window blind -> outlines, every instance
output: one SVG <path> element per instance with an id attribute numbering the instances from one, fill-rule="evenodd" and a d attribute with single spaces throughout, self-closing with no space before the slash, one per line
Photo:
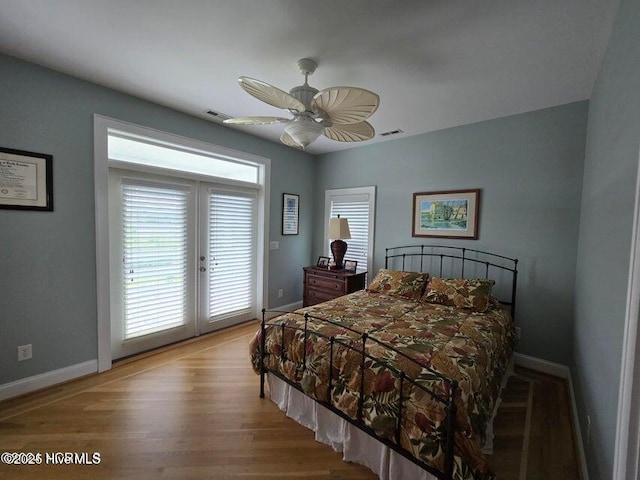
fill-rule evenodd
<path id="1" fill-rule="evenodd" d="M 358 261 L 358 270 L 362 271 L 367 269 L 367 264 L 369 247 L 368 243 L 369 235 L 369 217 L 370 207 L 368 197 L 365 199 L 354 198 L 357 196 L 346 197 L 346 196 L 342 199 L 338 197 L 331 199 L 330 210 L 330 217 L 333 218 L 339 216 L 348 220 L 351 236 L 351 240 L 346 240 L 348 247 L 345 255 L 345 259 Z M 329 248 L 329 257 L 331 255 Z"/>
<path id="2" fill-rule="evenodd" d="M 125 340 L 184 325 L 187 308 L 187 238 L 189 189 L 185 188 L 159 186 L 123 181 L 122 188 L 123 259 Z"/>
<path id="3" fill-rule="evenodd" d="M 252 311 L 255 297 L 255 286 L 256 218 L 257 199 L 255 193 L 224 192 L 213 190 L 209 197 L 209 316 L 211 320 L 219 319 L 233 315 L 238 315 Z"/>

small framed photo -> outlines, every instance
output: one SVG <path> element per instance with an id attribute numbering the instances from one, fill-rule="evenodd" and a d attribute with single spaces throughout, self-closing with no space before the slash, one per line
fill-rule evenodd
<path id="1" fill-rule="evenodd" d="M 319 257 L 316 265 L 317 267 L 328 268 L 330 261 L 330 257 L 320 256 Z"/>
<path id="2" fill-rule="evenodd" d="M 351 260 L 345 260 L 344 263 L 344 269 L 348 271 L 355 271 L 357 267 L 357 261 Z"/>
<path id="3" fill-rule="evenodd" d="M 283 196 L 282 229 L 282 235 L 298 235 L 299 231 L 299 195 L 295 194 L 284 193 Z"/>
<path id="4" fill-rule="evenodd" d="M 7 148 L 0 148 L 0 208 L 7 209 L 53 211 L 53 192 L 52 155 L 11 149 Z"/>
<path id="5" fill-rule="evenodd" d="M 461 190 L 413 193 L 413 222 L 412 237 L 433 237 L 463 239 L 478 239 L 478 232 L 479 189 Z"/>

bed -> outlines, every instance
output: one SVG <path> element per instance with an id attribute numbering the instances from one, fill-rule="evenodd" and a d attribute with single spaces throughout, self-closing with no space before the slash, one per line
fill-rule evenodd
<path id="1" fill-rule="evenodd" d="M 264 384 L 266 375 L 271 399 L 297 421 L 316 431 L 316 438 L 344 452 L 345 459 L 365 464 L 382 478 L 490 479 L 494 476 L 482 450 L 491 443 L 490 427 L 508 369 L 515 338 L 514 324 L 518 260 L 478 250 L 438 245 L 417 245 L 385 249 L 385 264 L 366 289 L 333 300 L 268 319 L 264 310 L 260 328 L 250 344 L 252 366 L 260 376 L 260 396 L 264 398 Z"/>

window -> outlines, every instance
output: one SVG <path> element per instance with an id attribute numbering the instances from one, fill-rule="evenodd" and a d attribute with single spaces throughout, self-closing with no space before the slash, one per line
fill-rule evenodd
<path id="1" fill-rule="evenodd" d="M 325 191 L 325 238 L 327 238 L 327 229 L 330 218 L 339 216 L 348 219 L 351 239 L 347 240 L 348 246 L 345 259 L 358 261 L 358 271 L 367 271 L 371 274 L 373 266 L 373 247 L 375 211 L 375 186 L 343 189 L 329 190 Z M 331 256 L 329 239 L 326 245 L 326 252 Z"/>
<path id="2" fill-rule="evenodd" d="M 120 166 L 121 161 L 128 165 L 135 164 L 179 172 L 183 174 L 185 172 L 252 183 L 258 183 L 258 166 L 256 165 L 197 150 L 188 150 L 183 146 L 167 144 L 165 145 L 132 135 L 110 130 L 108 138 L 108 151 L 111 166 Z"/>

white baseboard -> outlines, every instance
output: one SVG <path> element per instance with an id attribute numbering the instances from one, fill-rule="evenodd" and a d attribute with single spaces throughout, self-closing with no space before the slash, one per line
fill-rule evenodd
<path id="1" fill-rule="evenodd" d="M 269 308 L 265 313 L 265 318 L 268 319 L 273 318 L 281 314 L 281 312 L 290 312 L 302 308 L 302 301 L 296 302 L 280 306 Z M 273 310 L 271 312 L 268 310 Z"/>
<path id="2" fill-rule="evenodd" d="M 89 361 L 36 375 L 4 384 L 0 385 L 0 401 L 28 393 L 71 380 L 86 375 L 98 372 L 98 360 L 91 360 Z M 274 307 L 274 310 L 285 311 L 287 312 L 302 308 L 302 301 L 298 301 L 290 304 Z M 267 319 L 280 315 L 278 312 L 266 312 Z"/>
<path id="3" fill-rule="evenodd" d="M 98 368 L 98 364 L 96 359 L 58 369 L 0 385 L 0 400 L 4 400 L 31 392 L 83 376 L 97 372 Z"/>
<path id="4" fill-rule="evenodd" d="M 577 445 L 579 460 L 582 472 L 582 480 L 589 480 L 588 472 L 580 425 L 574 388 L 570 368 L 567 366 L 519 353 L 513 353 L 515 366 L 516 365 L 567 380 L 569 389 L 571 407 L 573 423 Z"/>
<path id="5" fill-rule="evenodd" d="M 589 480 L 589 476 L 585 453 L 583 446 L 582 436 L 578 414 L 575 393 L 571 376 L 569 372 L 568 385 L 569 383 L 569 390 L 572 408 L 573 425 L 574 425 L 578 446 L 578 453 L 581 466 L 583 480 Z"/>
<path id="6" fill-rule="evenodd" d="M 516 352 L 513 353 L 515 365 L 516 365 L 536 371 L 561 378 L 565 379 L 569 379 L 570 375 L 570 370 L 568 366 L 552 362 Z"/>

